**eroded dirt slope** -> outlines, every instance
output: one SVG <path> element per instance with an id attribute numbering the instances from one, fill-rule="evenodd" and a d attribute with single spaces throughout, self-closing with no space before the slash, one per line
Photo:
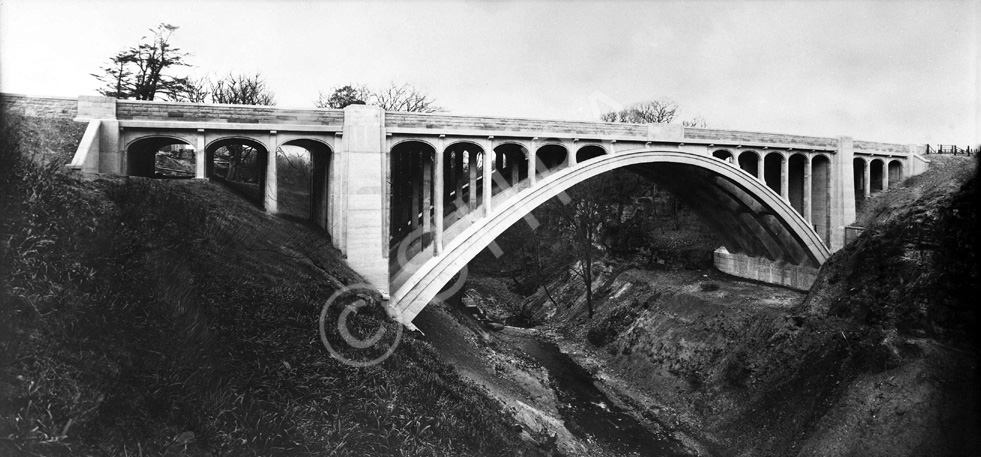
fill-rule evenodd
<path id="1" fill-rule="evenodd" d="M 704 440 L 714 455 L 976 455 L 981 452 L 977 431 L 979 422 L 977 318 L 978 274 L 976 252 L 976 188 L 971 161 L 939 159 L 946 167 L 905 183 L 894 194 L 876 197 L 882 205 L 868 218 L 869 228 L 859 239 L 831 257 L 807 299 L 787 291 L 703 273 L 629 270 L 618 271 L 616 265 L 596 266 L 597 316 L 588 320 L 579 282 L 565 277 L 551 284 L 552 299 L 540 291 L 525 303 L 570 341 L 585 342 L 604 351 L 610 369 L 644 391 L 651 414 L 673 416 L 686 430 Z"/>

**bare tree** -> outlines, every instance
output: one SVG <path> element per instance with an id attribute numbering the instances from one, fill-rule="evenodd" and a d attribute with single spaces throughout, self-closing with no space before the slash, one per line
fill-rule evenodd
<path id="1" fill-rule="evenodd" d="M 339 109 L 352 104 L 366 104 L 380 107 L 387 111 L 414 112 L 430 113 L 442 111 L 433 98 L 408 83 L 400 85 L 393 83 L 381 91 L 373 91 L 362 85 L 350 84 L 338 87 L 328 96 L 321 92 L 318 101 L 314 103 L 320 108 L 332 108 Z"/>
<path id="2" fill-rule="evenodd" d="M 605 122 L 638 123 L 669 123 L 674 120 L 679 108 L 679 104 L 669 99 L 661 99 L 657 100 L 651 100 L 634 104 L 622 110 L 609 112 L 602 115 L 601 120 Z"/>
<path id="3" fill-rule="evenodd" d="M 212 84 L 208 76 L 196 79 L 188 78 L 184 86 L 175 93 L 175 101 L 181 102 L 198 103 L 206 103 L 210 101 L 210 97 Z"/>
<path id="4" fill-rule="evenodd" d="M 435 102 L 432 98 L 422 92 L 412 85 L 407 83 L 400 86 L 393 83 L 385 89 L 374 93 L 372 104 L 376 105 L 387 111 L 415 112 L 430 113 L 437 112 L 442 110 Z"/>
<path id="5" fill-rule="evenodd" d="M 334 88 L 329 96 L 321 92 L 315 105 L 319 108 L 325 108 L 342 109 L 348 105 L 357 104 L 365 104 L 374 97 L 371 92 L 366 86 L 353 84 L 350 84 Z"/>
<path id="6" fill-rule="evenodd" d="M 176 99 L 187 83 L 187 79 L 170 75 L 168 71 L 176 67 L 188 66 L 183 59 L 188 55 L 170 44 L 171 35 L 179 27 L 161 22 L 156 29 L 150 29 L 154 36 L 148 42 L 146 37 L 142 37 L 140 43 L 136 46 L 120 52 L 110 59 L 111 64 L 101 69 L 101 74 L 91 74 L 105 85 L 97 91 L 104 96 L 124 99 L 153 100 L 159 96 L 169 99 Z"/>
<path id="7" fill-rule="evenodd" d="M 260 73 L 252 75 L 244 74 L 234 75 L 230 73 L 225 77 L 217 81 L 211 85 L 211 99 L 213 103 L 251 105 L 275 105 L 275 96 L 268 88 Z"/>

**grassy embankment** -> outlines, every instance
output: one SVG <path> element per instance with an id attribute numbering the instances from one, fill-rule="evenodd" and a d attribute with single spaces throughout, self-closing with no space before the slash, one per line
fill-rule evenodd
<path id="1" fill-rule="evenodd" d="M 0 154 L 0 454 L 55 455 L 210 455 L 327 454 L 350 455 L 517 455 L 537 452 L 523 444 L 499 405 L 462 380 L 426 343 L 406 337 L 393 356 L 380 365 L 357 370 L 331 359 L 318 339 L 317 322 L 323 301 L 343 284 L 359 282 L 322 235 L 302 224 L 267 215 L 221 187 L 212 183 L 115 177 L 84 179 L 61 172 L 85 126 L 71 122 L 4 116 Z"/>

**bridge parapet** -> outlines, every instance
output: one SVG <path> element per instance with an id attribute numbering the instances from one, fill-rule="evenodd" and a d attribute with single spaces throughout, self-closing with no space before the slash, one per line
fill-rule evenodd
<path id="1" fill-rule="evenodd" d="M 801 149 L 814 149 L 834 152 L 837 146 L 837 140 L 833 138 L 816 137 L 782 134 L 750 132 L 723 130 L 696 128 L 685 128 L 685 140 L 698 140 L 702 143 L 751 146 L 764 146 Z"/>
<path id="2" fill-rule="evenodd" d="M 648 138 L 648 125 L 619 123 L 615 124 L 584 121 L 560 121 L 533 119 L 466 116 L 393 112 L 387 112 L 385 128 L 391 131 L 409 131 L 423 133 L 426 129 L 444 133 L 448 131 L 470 132 L 485 131 L 490 133 L 497 132 L 511 132 L 516 135 L 527 134 L 535 136 L 546 136 L 550 133 L 569 135 L 580 135 L 586 137 L 610 137 L 633 138 L 641 140 Z"/>
<path id="3" fill-rule="evenodd" d="M 855 152 L 858 153 L 873 155 L 906 156 L 912 154 L 923 154 L 925 151 L 925 145 L 919 145 L 897 144 L 855 140 L 854 142 Z"/>
<path id="4" fill-rule="evenodd" d="M 14 113 L 30 117 L 72 119 L 77 115 L 78 97 L 44 97 L 19 94 L 0 93 L 0 109 L 5 113 Z"/>
<path id="5" fill-rule="evenodd" d="M 235 105 L 146 101 L 119 100 L 117 104 L 116 117 L 122 120 L 151 120 L 207 122 L 281 124 L 318 124 L 338 125 L 343 124 L 344 114 L 342 110 L 319 109 L 292 109 L 267 106 Z"/>

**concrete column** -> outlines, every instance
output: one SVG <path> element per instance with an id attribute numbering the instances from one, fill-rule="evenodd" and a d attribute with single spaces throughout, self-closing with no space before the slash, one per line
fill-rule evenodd
<path id="1" fill-rule="evenodd" d="M 531 142 L 531 148 L 528 155 L 528 174 L 531 188 L 535 186 L 537 181 L 537 165 L 538 161 L 537 158 L 537 138 L 533 138 Z"/>
<path id="2" fill-rule="evenodd" d="M 197 129 L 196 143 L 195 148 L 195 179 L 207 179 L 206 166 L 206 152 L 205 129 Z"/>
<path id="3" fill-rule="evenodd" d="M 268 139 L 267 163 L 265 179 L 264 196 L 264 204 L 266 212 L 273 214 L 278 212 L 278 207 L 277 165 L 276 163 L 277 155 L 276 151 L 278 147 L 277 142 L 277 131 L 270 131 Z"/>
<path id="4" fill-rule="evenodd" d="M 344 248 L 349 266 L 380 291 L 387 300 L 389 291 L 389 264 L 385 254 L 388 250 L 388 234 L 383 220 L 389 216 L 384 210 L 389 196 L 385 191 L 387 153 L 385 135 L 385 112 L 378 107 L 365 105 L 350 105 L 344 108 L 343 140 L 339 156 L 344 157 L 343 170 L 339 172 L 345 179 L 345 185 L 339 189 L 345 202 L 343 225 L 341 229 L 344 233 Z"/>
<path id="5" fill-rule="evenodd" d="M 782 160 L 781 169 L 781 187 L 780 194 L 783 199 L 789 202 L 789 155 L 781 153 Z"/>
<path id="6" fill-rule="evenodd" d="M 478 190 L 476 189 L 477 185 L 477 153 L 474 151 L 467 151 L 468 155 L 469 188 L 468 193 L 468 202 L 469 212 L 475 211 L 477 207 L 477 200 Z"/>
<path id="7" fill-rule="evenodd" d="M 413 160 L 410 167 L 409 180 L 411 184 L 411 200 L 410 209 L 411 213 L 410 226 L 411 231 L 414 232 L 419 228 L 419 215 L 421 211 L 420 205 L 421 193 L 421 184 L 416 175 L 419 169 L 418 164 Z"/>
<path id="8" fill-rule="evenodd" d="M 806 161 L 804 169 L 803 215 L 808 224 L 812 222 L 812 194 L 811 196 L 812 188 L 812 155 L 806 153 Z"/>
<path id="9" fill-rule="evenodd" d="M 871 161 L 867 158 L 863 158 L 864 168 L 864 176 L 863 187 L 864 199 L 869 199 L 871 192 Z"/>
<path id="10" fill-rule="evenodd" d="M 889 181 L 888 162 L 887 160 L 883 159 L 882 162 L 881 183 L 881 187 L 882 191 L 888 190 Z"/>
<path id="11" fill-rule="evenodd" d="M 463 158 L 464 152 L 456 152 L 453 165 L 452 166 L 454 170 L 454 180 L 456 200 L 459 201 L 463 201 L 463 193 L 462 195 L 464 178 L 463 173 Z M 457 208 L 455 209 L 459 210 L 462 208 Z"/>
<path id="12" fill-rule="evenodd" d="M 764 157 L 765 159 L 765 152 L 761 151 L 757 156 L 758 160 L 757 175 L 758 180 L 765 183 L 765 176 L 764 172 L 765 162 Z"/>
<path id="13" fill-rule="evenodd" d="M 570 142 L 563 142 L 567 150 L 567 162 L 569 168 L 574 167 L 577 163 L 577 156 L 576 158 L 578 144 L 577 140 L 574 140 Z"/>
<path id="14" fill-rule="evenodd" d="M 836 153 L 832 156 L 830 174 L 830 204 L 828 209 L 830 222 L 829 249 L 834 252 L 842 248 L 845 243 L 845 227 L 856 219 L 854 187 L 854 150 L 852 138 L 842 136 L 837 139 Z"/>
<path id="15" fill-rule="evenodd" d="M 433 164 L 429 157 L 422 157 L 422 173 L 423 171 L 422 182 L 422 229 L 424 235 L 431 235 L 432 231 L 432 213 L 433 175 Z M 425 236 L 422 240 L 422 247 L 425 247 Z"/>
<path id="16" fill-rule="evenodd" d="M 121 135 L 119 121 L 115 119 L 104 119 L 100 121 L 99 136 L 99 155 L 98 153 L 99 172 L 113 174 L 127 174 L 127 152 L 124 148 L 124 143 L 121 139 Z"/>
<path id="17" fill-rule="evenodd" d="M 489 217 L 492 213 L 492 192 L 493 186 L 492 175 L 494 167 L 494 163 L 493 159 L 494 155 L 494 142 L 492 137 L 487 140 L 487 146 L 484 151 L 483 156 L 483 187 L 482 192 L 484 203 L 484 215 Z"/>
<path id="18" fill-rule="evenodd" d="M 345 148 L 343 133 L 337 132 L 334 138 L 334 150 L 331 158 L 329 180 L 328 180 L 330 200 L 328 210 L 330 214 L 330 232 L 333 246 L 340 250 L 342 254 L 346 254 L 346 244 L 344 238 L 346 234 L 343 228 L 345 224 L 347 198 L 343 192 L 347 187 L 346 164 L 347 154 L 342 152 Z"/>
<path id="19" fill-rule="evenodd" d="M 435 169 L 434 184 L 435 189 L 434 234 L 434 254 L 437 256 L 441 255 L 443 249 L 444 211 L 444 197 L 445 191 L 444 172 L 444 137 L 441 136 L 436 143 L 435 162 L 434 171 Z"/>
<path id="20" fill-rule="evenodd" d="M 520 167 L 520 163 L 516 160 L 509 160 L 511 167 L 511 172 L 510 185 L 513 187 L 517 186 L 520 178 L 520 172 L 519 174 Z"/>

